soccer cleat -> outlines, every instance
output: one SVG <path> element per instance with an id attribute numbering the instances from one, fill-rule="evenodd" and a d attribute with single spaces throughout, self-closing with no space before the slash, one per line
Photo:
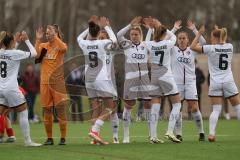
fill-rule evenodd
<path id="1" fill-rule="evenodd" d="M 181 135 L 176 135 L 177 140 L 178 138 L 182 143 L 183 139 Z"/>
<path id="2" fill-rule="evenodd" d="M 113 137 L 113 144 L 119 144 L 119 139 L 117 137 Z"/>
<path id="3" fill-rule="evenodd" d="M 2 136 L 0 139 L 0 143 L 3 143 L 4 142 Z"/>
<path id="4" fill-rule="evenodd" d="M 165 142 L 163 140 L 153 137 L 151 138 L 150 139 L 150 143 L 155 144 L 159 144 L 159 143 L 163 144 Z"/>
<path id="5" fill-rule="evenodd" d="M 99 143 L 95 140 L 93 140 L 89 143 L 92 145 L 97 145 Z"/>
<path id="6" fill-rule="evenodd" d="M 204 133 L 200 133 L 199 136 L 199 141 L 205 141 L 205 134 Z"/>
<path id="7" fill-rule="evenodd" d="M 29 143 L 25 143 L 25 147 L 38 147 L 42 146 L 42 144 L 31 142 Z"/>
<path id="8" fill-rule="evenodd" d="M 44 143 L 43 145 L 54 145 L 54 143 L 53 138 L 48 138 Z"/>
<path id="9" fill-rule="evenodd" d="M 129 137 L 124 137 L 123 142 L 125 144 L 131 143 L 130 142 L 130 141 Z"/>
<path id="10" fill-rule="evenodd" d="M 65 138 L 61 138 L 59 144 L 57 145 L 66 145 L 66 139 Z"/>
<path id="11" fill-rule="evenodd" d="M 178 139 L 172 134 L 170 134 L 166 133 L 165 135 L 165 139 L 166 138 L 172 141 L 173 142 L 177 143 L 181 143 L 182 142 Z"/>
<path id="12" fill-rule="evenodd" d="M 211 142 L 215 142 L 215 136 L 213 135 L 209 135 L 208 137 L 208 141 Z"/>
<path id="13" fill-rule="evenodd" d="M 99 143 L 103 145 L 105 145 L 109 144 L 109 143 L 105 141 L 100 137 L 98 132 L 95 132 L 91 130 L 88 135 Z"/>
<path id="14" fill-rule="evenodd" d="M 6 141 L 6 143 L 15 143 L 16 141 L 16 140 L 15 136 L 13 136 L 9 137 Z"/>

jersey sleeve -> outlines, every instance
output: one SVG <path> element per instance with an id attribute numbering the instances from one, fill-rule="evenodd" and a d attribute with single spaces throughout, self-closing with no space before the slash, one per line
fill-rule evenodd
<path id="1" fill-rule="evenodd" d="M 13 61 L 14 59 L 16 61 L 26 59 L 31 57 L 31 53 L 29 52 L 27 52 L 19 50 L 12 50 L 12 52 L 13 52 L 11 57 Z"/>
<path id="2" fill-rule="evenodd" d="M 171 31 L 167 30 L 167 36 L 170 38 L 167 40 L 167 44 L 169 48 L 173 48 L 174 47 L 176 42 L 176 38 L 175 33 L 174 35 Z"/>
<path id="3" fill-rule="evenodd" d="M 206 54 L 209 54 L 213 52 L 213 45 L 203 45 L 202 48 L 202 52 Z"/>

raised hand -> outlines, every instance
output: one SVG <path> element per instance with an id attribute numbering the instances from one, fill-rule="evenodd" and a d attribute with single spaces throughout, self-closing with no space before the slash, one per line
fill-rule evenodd
<path id="1" fill-rule="evenodd" d="M 43 27 L 41 27 L 37 29 L 36 32 L 36 38 L 37 40 L 41 40 L 43 38 L 44 34 L 44 32 Z"/>
<path id="2" fill-rule="evenodd" d="M 100 17 L 99 21 L 99 25 L 102 27 L 109 26 L 109 20 L 105 17 Z"/>
<path id="3" fill-rule="evenodd" d="M 21 33 L 19 32 L 17 32 L 14 37 L 15 41 L 18 43 L 22 42 L 21 41 Z"/>
<path id="4" fill-rule="evenodd" d="M 205 27 L 206 26 L 202 25 L 199 30 L 199 34 L 201 34 L 201 35 L 205 33 Z"/>
<path id="5" fill-rule="evenodd" d="M 141 25 L 140 21 L 141 23 L 142 17 L 140 16 L 138 16 L 134 18 L 131 22 L 131 26 L 140 26 Z"/>
<path id="6" fill-rule="evenodd" d="M 174 24 L 174 28 L 177 30 L 181 29 L 182 28 L 181 23 L 182 25 L 182 21 L 181 20 L 177 20 Z"/>
<path id="7" fill-rule="evenodd" d="M 215 24 L 214 27 L 214 29 L 219 29 L 218 25 Z"/>
<path id="8" fill-rule="evenodd" d="M 195 29 L 196 29 L 195 23 L 194 23 L 190 20 L 188 20 L 187 23 L 187 28 L 193 31 Z"/>
<path id="9" fill-rule="evenodd" d="M 152 28 L 154 27 L 153 22 L 153 21 L 152 17 L 146 17 L 148 18 L 144 18 L 143 21 L 143 23 L 144 21 L 143 26 L 147 28 L 147 29 Z"/>
<path id="10" fill-rule="evenodd" d="M 160 21 L 158 19 L 154 18 L 153 19 L 153 24 L 154 28 L 158 27 L 162 25 Z"/>
<path id="11" fill-rule="evenodd" d="M 29 39 L 27 33 L 24 31 L 22 31 L 21 34 L 21 40 L 24 41 L 25 41 Z"/>

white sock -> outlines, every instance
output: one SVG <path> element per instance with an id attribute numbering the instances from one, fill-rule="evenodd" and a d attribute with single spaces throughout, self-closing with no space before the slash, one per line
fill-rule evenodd
<path id="1" fill-rule="evenodd" d="M 99 119 L 97 119 L 95 123 L 92 127 L 92 131 L 95 132 L 100 132 L 100 128 L 103 126 L 104 122 L 103 120 Z"/>
<path id="2" fill-rule="evenodd" d="M 203 124 L 202 116 L 200 111 L 199 110 L 196 112 L 192 113 L 192 116 L 195 122 L 198 129 L 199 133 L 204 133 Z"/>
<path id="3" fill-rule="evenodd" d="M 19 112 L 19 121 L 20 125 L 24 138 L 24 142 L 25 144 L 30 143 L 31 143 L 30 130 L 28 119 L 28 111 L 27 109 L 21 112 Z"/>
<path id="4" fill-rule="evenodd" d="M 114 113 L 110 115 L 110 119 L 112 124 L 112 128 L 113 136 L 114 137 L 118 138 L 118 134 L 119 124 L 119 119 L 117 113 Z"/>
<path id="5" fill-rule="evenodd" d="M 169 134 L 173 134 L 173 131 L 175 127 L 177 119 L 178 119 L 180 112 L 181 107 L 181 103 L 176 103 L 171 105 L 173 106 L 171 113 L 170 114 L 168 126 L 168 130 L 167 133 Z"/>
<path id="6" fill-rule="evenodd" d="M 176 135 L 182 135 L 182 112 L 180 112 L 180 116 L 179 114 L 177 121 L 176 122 L 175 128 L 176 132 Z"/>
<path id="7" fill-rule="evenodd" d="M 215 135 L 215 129 L 217 124 L 218 118 L 220 114 L 222 109 L 222 105 L 213 105 L 213 110 L 209 118 L 209 134 L 211 135 Z"/>
<path id="8" fill-rule="evenodd" d="M 159 115 L 159 113 L 161 105 L 158 103 L 154 103 L 156 104 L 152 104 L 151 108 L 150 123 L 150 137 L 153 138 L 157 138 L 157 127 Z"/>
<path id="9" fill-rule="evenodd" d="M 145 118 L 147 122 L 148 126 L 149 137 L 150 136 L 152 135 L 149 133 L 151 133 L 150 128 L 150 119 L 151 113 L 151 109 L 144 109 Z"/>
<path id="10" fill-rule="evenodd" d="M 240 120 L 240 104 L 239 104 L 235 106 L 234 107 L 237 113 L 237 119 Z"/>
<path id="11" fill-rule="evenodd" d="M 123 116 L 123 125 L 124 133 L 124 137 L 129 137 L 129 127 L 131 120 L 131 109 L 128 109 L 124 107 Z"/>

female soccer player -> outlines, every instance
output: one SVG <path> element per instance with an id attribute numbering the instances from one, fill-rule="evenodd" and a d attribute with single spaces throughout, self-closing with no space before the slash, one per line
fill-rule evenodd
<path id="1" fill-rule="evenodd" d="M 209 121 L 209 135 L 208 139 L 211 143 L 215 141 L 215 131 L 219 115 L 220 115 L 222 107 L 222 97 L 228 98 L 233 107 L 236 109 L 238 119 L 240 119 L 240 102 L 239 93 L 236 84 L 235 84 L 231 68 L 231 64 L 233 53 L 233 45 L 226 42 L 227 38 L 227 28 L 221 28 L 216 27 L 212 30 L 211 35 L 211 45 L 199 45 L 198 42 L 201 36 L 205 32 L 205 28 L 206 27 L 202 26 L 191 45 L 191 49 L 199 53 L 206 53 L 208 56 L 208 65 L 210 74 L 210 78 L 209 95 L 211 99 L 211 102 L 213 110 L 210 116 Z"/>
<path id="2" fill-rule="evenodd" d="M 21 34 L 21 40 L 25 42 L 31 52 L 26 52 L 19 50 L 15 50 L 16 41 L 13 35 L 4 31 L 0 32 L 0 44 L 1 48 L 0 53 L 0 115 L 3 115 L 8 108 L 12 109 L 19 113 L 19 121 L 22 132 L 24 136 L 24 140 L 25 146 L 29 146 L 36 147 L 42 145 L 37 143 L 32 142 L 30 135 L 30 131 L 28 119 L 28 113 L 27 108 L 26 101 L 24 96 L 18 87 L 17 77 L 20 64 L 21 60 L 33 57 L 37 55 L 36 51 L 30 42 L 27 35 L 24 31 Z"/>
<path id="3" fill-rule="evenodd" d="M 109 49 L 106 52 L 106 58 L 107 72 L 109 79 L 111 79 L 112 82 L 114 86 L 115 90 L 117 90 L 115 75 L 114 65 L 113 63 L 114 57 L 114 53 L 113 49 L 117 49 L 115 48 L 111 48 L 111 45 L 108 45 Z M 110 114 L 110 119 L 112 124 L 113 140 L 114 145 L 119 143 L 118 134 L 119 124 L 119 120 L 116 110 L 117 112 L 117 99 L 114 99 L 114 109 L 111 115 Z M 109 38 L 108 34 L 105 30 L 101 30 L 99 35 L 98 38 L 100 40 L 110 39 Z M 98 107 L 93 110 L 93 115 L 96 117 L 93 117 L 94 119 L 98 117 L 101 112 L 101 104 L 98 104 Z M 90 143 L 92 144 L 97 144 L 95 140 Z M 101 103 L 101 100 L 98 102 Z"/>
<path id="4" fill-rule="evenodd" d="M 94 101 L 96 102 L 91 104 L 95 105 L 99 105 L 98 98 L 102 99 L 105 106 L 100 115 L 97 119 L 92 127 L 91 131 L 89 132 L 89 136 L 101 144 L 109 144 L 105 141 L 99 136 L 100 128 L 103 126 L 104 122 L 112 112 L 114 108 L 114 104 L 113 97 L 117 97 L 117 93 L 112 82 L 112 81 L 108 75 L 107 71 L 107 67 L 106 60 L 107 58 L 105 46 L 113 44 L 117 42 L 117 40 L 114 34 L 109 25 L 110 25 L 109 20 L 105 17 L 101 17 L 99 20 L 95 17 L 91 17 L 89 24 L 89 28 L 79 35 L 77 39 L 79 45 L 82 50 L 85 57 L 86 68 L 85 69 L 85 80 L 87 92 L 89 97 L 90 101 Z M 111 39 L 99 40 L 98 38 L 100 31 L 100 26 L 102 26 L 107 32 L 110 38 Z M 83 39 L 89 34 L 89 38 L 86 40 Z"/>
<path id="5" fill-rule="evenodd" d="M 44 116 L 44 120 L 45 130 L 47 135 L 47 139 L 43 145 L 53 145 L 54 143 L 52 135 L 53 115 L 53 109 L 55 107 L 58 120 L 61 134 L 61 138 L 59 144 L 60 145 L 65 145 L 66 137 L 67 124 L 66 107 L 66 100 L 67 100 L 65 84 L 64 79 L 64 74 L 63 67 L 64 55 L 67 50 L 67 45 L 63 42 L 60 30 L 58 25 L 48 25 L 46 31 L 46 36 L 47 42 L 43 43 L 42 41 L 44 34 L 43 28 L 39 28 L 36 32 L 36 42 L 35 47 L 38 53 L 37 57 L 35 61 L 41 63 L 41 71 L 40 75 L 41 79 L 40 84 L 40 95 L 43 108 Z"/>
<path id="6" fill-rule="evenodd" d="M 117 33 L 117 37 L 120 44 L 123 49 L 124 47 L 125 61 L 125 72 L 124 93 L 123 97 L 125 104 L 123 114 L 123 122 L 124 136 L 123 143 L 130 143 L 129 134 L 129 127 L 131 120 L 131 111 L 133 107 L 136 103 L 136 100 L 144 100 L 144 106 L 147 119 L 149 119 L 150 115 L 150 100 L 148 86 L 150 82 L 149 77 L 148 65 L 149 55 L 146 46 L 142 41 L 143 36 L 141 26 L 140 28 L 141 17 L 135 17 L 129 24 Z M 130 40 L 128 40 L 123 36 L 130 30 Z M 161 141 L 157 139 L 151 139 L 152 142 L 157 143 Z"/>
<path id="7" fill-rule="evenodd" d="M 195 63 L 195 55 L 196 53 L 190 49 L 189 44 L 189 40 L 188 33 L 184 31 L 181 31 L 177 33 L 177 45 L 172 48 L 172 59 L 171 63 L 173 75 L 179 91 L 180 93 L 182 103 L 185 99 L 191 108 L 192 114 L 192 116 L 195 122 L 199 132 L 199 141 L 204 141 L 204 137 L 203 122 L 201 112 L 199 111 L 198 102 L 198 98 L 196 86 Z M 176 137 L 180 140 L 182 141 L 182 114 L 177 121 L 175 126 L 176 132 Z M 195 25 L 192 21 L 188 21 L 188 26 L 187 27 L 195 33 L 193 34 L 197 34 L 198 32 Z M 174 33 L 181 28 L 181 21 L 176 21 L 172 30 L 173 34 Z M 201 35 L 200 40 L 200 44 L 203 45 L 207 42 L 205 40 Z"/>
<path id="8" fill-rule="evenodd" d="M 147 24 L 154 27 L 153 41 L 145 41 L 148 50 L 149 50 L 151 57 L 151 87 L 150 96 L 152 97 L 151 104 L 152 102 L 151 113 L 150 125 L 151 131 L 151 138 L 157 138 L 157 126 L 159 113 L 161 102 L 161 96 L 169 96 L 173 107 L 169 119 L 168 130 L 165 137 L 172 141 L 177 143 L 182 142 L 174 136 L 173 131 L 176 124 L 176 121 L 180 113 L 181 106 L 181 102 L 180 97 L 177 86 L 175 82 L 173 74 L 171 70 L 171 58 L 170 56 L 171 50 L 174 46 L 176 42 L 176 36 L 171 32 L 156 19 L 150 18 L 145 18 L 145 22 L 153 24 Z M 166 38 L 167 37 L 170 39 L 166 40 Z"/>

